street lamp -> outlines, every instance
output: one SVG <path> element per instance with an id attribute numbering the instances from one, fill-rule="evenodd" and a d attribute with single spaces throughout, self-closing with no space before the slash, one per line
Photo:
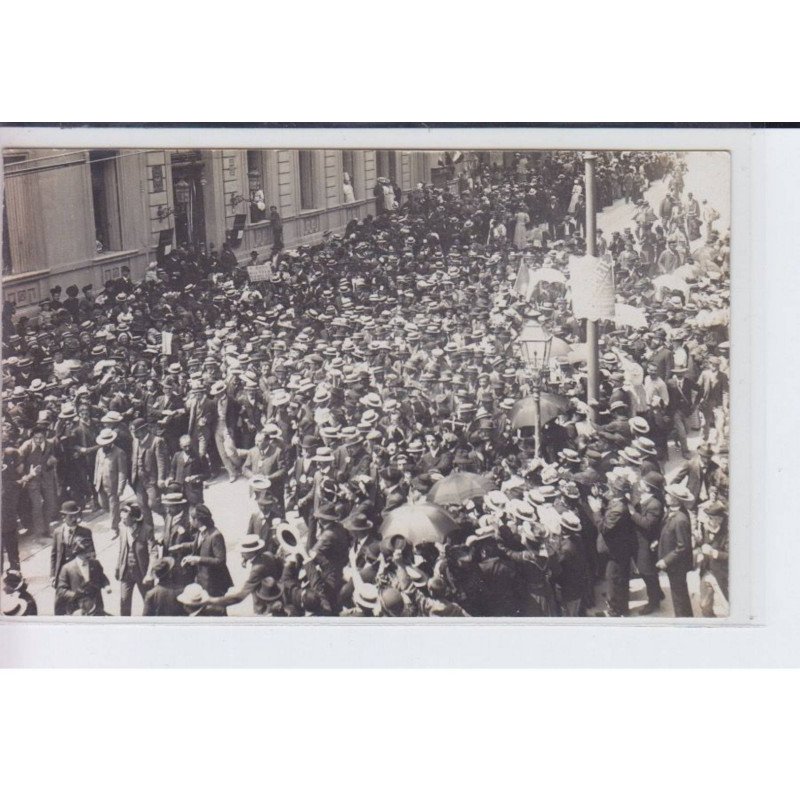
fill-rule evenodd
<path id="1" fill-rule="evenodd" d="M 543 376 L 548 366 L 553 336 L 534 318 L 528 318 L 525 323 L 519 336 L 518 341 L 523 359 L 530 370 L 532 379 L 535 414 L 535 457 L 539 457 L 541 452 L 540 394 Z"/>
<path id="2" fill-rule="evenodd" d="M 552 334 L 545 330 L 535 317 L 526 320 L 518 339 L 525 362 L 534 373 L 541 371 L 549 362 L 549 357 L 553 338 Z"/>

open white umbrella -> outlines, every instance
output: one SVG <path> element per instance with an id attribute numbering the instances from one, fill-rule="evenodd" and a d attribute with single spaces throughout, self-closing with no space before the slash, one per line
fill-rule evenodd
<path id="1" fill-rule="evenodd" d="M 566 355 L 567 362 L 571 364 L 575 364 L 588 361 L 588 345 L 585 343 L 576 343 L 571 345 L 569 352 Z"/>
<path id="2" fill-rule="evenodd" d="M 617 326 L 627 326 L 638 329 L 650 327 L 643 309 L 628 304 L 618 303 L 615 306 L 615 317 L 614 321 Z"/>
<path id="3" fill-rule="evenodd" d="M 688 287 L 683 278 L 672 273 L 656 277 L 653 281 L 653 284 L 656 289 L 667 289 L 680 291 L 685 293 L 688 292 Z"/>
<path id="4" fill-rule="evenodd" d="M 553 268 L 543 267 L 536 270 L 531 271 L 530 276 L 531 283 L 535 284 L 539 282 L 558 283 L 566 283 L 566 276 L 561 272 Z"/>
<path id="5" fill-rule="evenodd" d="M 449 475 L 437 481 L 432 487 L 427 496 L 428 501 L 441 505 L 458 505 L 477 497 L 482 497 L 497 487 L 490 475 L 482 475 L 470 472 L 454 472 Z"/>

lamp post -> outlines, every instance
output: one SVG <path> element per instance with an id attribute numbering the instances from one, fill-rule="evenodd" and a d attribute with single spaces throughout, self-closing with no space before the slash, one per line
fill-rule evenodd
<path id="1" fill-rule="evenodd" d="M 532 379 L 535 414 L 535 456 L 539 457 L 541 453 L 541 435 L 540 402 L 542 379 L 548 364 L 553 336 L 543 328 L 536 318 L 530 318 L 526 320 L 518 339 L 522 356 L 530 371 Z"/>
<path id="2" fill-rule="evenodd" d="M 585 165 L 586 221 L 586 236 L 587 256 L 597 256 L 596 219 L 595 165 L 597 156 L 592 153 L 586 153 L 584 157 Z M 598 322 L 586 319 L 586 338 L 588 355 L 587 362 L 587 402 L 599 399 L 599 365 Z"/>

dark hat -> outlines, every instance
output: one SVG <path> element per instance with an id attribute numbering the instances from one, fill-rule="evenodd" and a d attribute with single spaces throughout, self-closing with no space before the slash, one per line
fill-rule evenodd
<path id="1" fill-rule="evenodd" d="M 91 538 L 83 536 L 76 539 L 73 544 L 74 553 L 78 554 L 90 552 L 93 550 L 93 544 Z"/>
<path id="2" fill-rule="evenodd" d="M 728 510 L 726 505 L 721 502 L 717 501 L 707 505 L 703 510 L 703 512 L 706 516 L 716 518 L 722 518 L 727 514 Z"/>
<path id="3" fill-rule="evenodd" d="M 379 596 L 381 609 L 385 615 L 394 617 L 401 616 L 405 608 L 403 598 L 399 591 L 392 587 L 386 587 L 380 590 Z"/>
<path id="4" fill-rule="evenodd" d="M 665 479 L 659 472 L 652 471 L 645 474 L 642 478 L 643 483 L 659 491 L 663 491 L 665 486 Z"/>
<path id="5" fill-rule="evenodd" d="M 131 513 L 131 514 L 135 520 L 139 521 L 143 519 L 143 513 L 141 508 L 139 504 L 135 501 L 131 501 L 124 504 L 123 508 Z"/>
<path id="6" fill-rule="evenodd" d="M 256 591 L 256 597 L 263 602 L 271 603 L 281 599 L 283 592 L 281 587 L 273 577 L 264 578 Z"/>
<path id="7" fill-rule="evenodd" d="M 60 512 L 62 515 L 73 514 L 77 514 L 81 512 L 81 509 L 77 502 L 71 500 L 69 501 L 65 501 L 61 506 Z"/>
<path id="8" fill-rule="evenodd" d="M 347 518 L 342 524 L 344 528 L 352 532 L 362 532 L 372 530 L 373 527 L 366 515 L 362 513 L 359 513 Z"/>
<path id="9" fill-rule="evenodd" d="M 152 566 L 152 575 L 162 581 L 171 571 L 175 563 L 171 557 L 164 557 L 159 560 Z"/>
<path id="10" fill-rule="evenodd" d="M 10 593 L 16 592 L 23 587 L 24 579 L 20 571 L 18 570 L 8 569 L 3 578 L 3 582 L 5 590 Z"/>

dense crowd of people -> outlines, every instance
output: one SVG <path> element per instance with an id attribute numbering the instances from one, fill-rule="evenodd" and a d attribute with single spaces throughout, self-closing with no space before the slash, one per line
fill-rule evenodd
<path id="1" fill-rule="evenodd" d="M 381 183 L 379 211 L 312 246 L 274 250 L 270 280 L 252 283 L 232 250 L 177 248 L 135 284 L 127 273 L 101 287 L 54 287 L 36 317 L 24 318 L 8 303 L 3 316 L 2 539 L 5 562 L 3 612 L 12 615 L 37 613 L 19 562 L 19 535 L 51 538 L 51 576 L 56 614 L 103 615 L 111 579 L 120 582 L 120 615 L 130 614 L 135 591 L 144 597 L 144 615 L 222 616 L 233 603 L 252 602 L 254 614 L 272 616 L 628 616 L 630 579 L 638 574 L 647 588 L 645 614 L 657 611 L 664 597 L 659 574 L 666 574 L 676 616 L 693 615 L 686 575 L 699 569 L 701 611 L 708 616 L 728 613 L 728 365 L 729 238 L 715 228 L 718 212 L 684 191 L 686 165 L 679 155 L 653 152 L 599 153 L 595 178 L 599 209 L 623 199 L 631 208 L 631 227 L 608 237 L 598 229 L 597 251 L 613 259 L 617 300 L 645 312 L 646 330 L 602 321 L 600 399 L 587 404 L 587 369 L 579 354 L 585 325 L 572 314 L 568 282 L 538 282 L 527 297 L 514 291 L 521 262 L 568 273 L 571 257 L 585 253 L 585 189 L 581 153 L 521 153 L 501 166 L 468 154 L 449 184 L 389 193 Z M 542 374 L 543 392 L 559 406 L 539 436 L 518 414 L 535 381 L 515 339 L 532 316 L 565 347 Z M 226 547 L 234 532 L 219 530 L 204 491 L 219 478 L 249 481 L 253 510 L 235 556 Z M 105 575 L 88 521 L 100 507 L 110 515 L 111 535 L 120 541 L 115 574 Z M 656 209 L 644 197 L 651 184 L 663 179 L 670 190 Z M 227 563 L 235 557 L 248 564 L 247 581 L 235 587 Z M 668 483 L 664 469 L 672 447 L 680 464 Z"/>

